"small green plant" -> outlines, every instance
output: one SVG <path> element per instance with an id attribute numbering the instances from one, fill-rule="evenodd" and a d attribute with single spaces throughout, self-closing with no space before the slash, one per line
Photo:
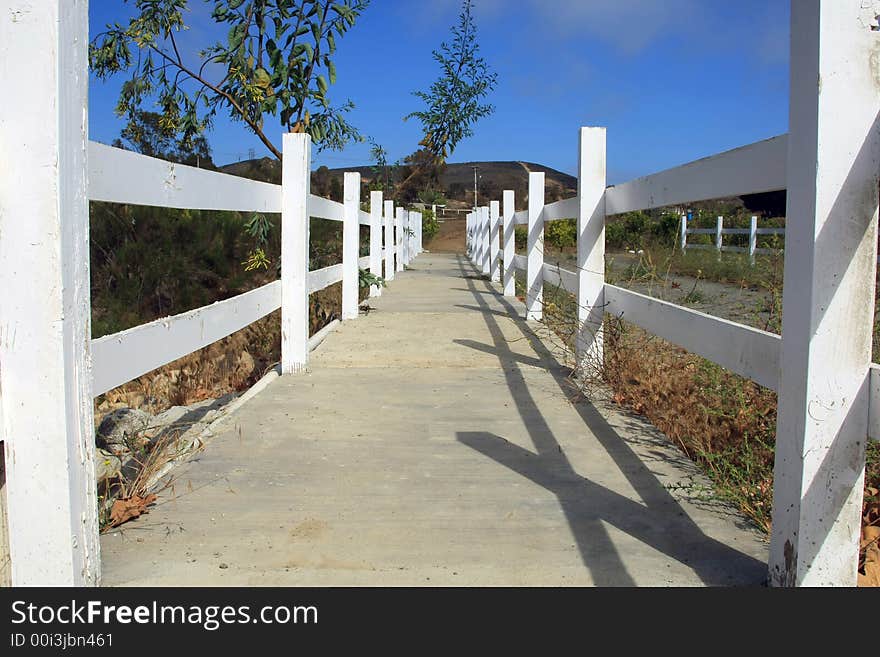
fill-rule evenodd
<path id="1" fill-rule="evenodd" d="M 363 269 L 359 269 L 359 288 L 365 288 L 373 286 L 386 287 L 387 284 L 384 278 L 373 273 Z"/>
<path id="2" fill-rule="evenodd" d="M 271 262 L 266 255 L 262 248 L 258 248 L 249 254 L 247 261 L 240 263 L 245 265 L 245 271 L 252 271 L 261 268 L 268 269 L 268 267 Z"/>

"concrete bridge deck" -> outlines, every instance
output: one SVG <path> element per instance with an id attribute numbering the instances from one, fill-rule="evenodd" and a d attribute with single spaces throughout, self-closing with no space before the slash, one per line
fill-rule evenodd
<path id="1" fill-rule="evenodd" d="M 498 287 L 480 278 L 464 256 L 425 253 L 397 278 L 357 321 L 344 323 L 313 355 L 309 374 L 280 378 L 240 408 L 206 450 L 178 470 L 174 497 L 168 492 L 150 514 L 102 537 L 104 585 L 756 585 L 766 576 L 766 543 L 734 513 L 687 499 L 667 487 L 695 474 L 695 467 L 649 425 L 610 407 L 571 401 L 564 369 L 524 319 L 522 304 L 502 298 Z"/>

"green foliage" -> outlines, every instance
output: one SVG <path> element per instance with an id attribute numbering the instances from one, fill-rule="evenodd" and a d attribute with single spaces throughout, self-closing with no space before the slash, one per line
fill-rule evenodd
<path id="1" fill-rule="evenodd" d="M 113 147 L 128 149 L 149 156 L 190 165 L 197 165 L 203 168 L 214 168 L 209 144 L 203 135 L 194 135 L 182 142 L 175 129 L 163 120 L 163 116 L 154 112 L 135 110 L 128 123 L 122 130 L 119 138 L 113 141 Z"/>
<path id="2" fill-rule="evenodd" d="M 421 143 L 438 163 L 444 162 L 461 140 L 473 135 L 473 126 L 478 120 L 491 114 L 494 110 L 493 105 L 480 103 L 495 87 L 497 78 L 483 58 L 479 56 L 479 40 L 472 14 L 473 0 L 463 0 L 458 24 L 451 29 L 452 43 L 441 42 L 440 50 L 433 50 L 433 58 L 440 66 L 442 73 L 426 92 L 418 91 L 413 93 L 426 104 L 426 109 L 409 114 L 406 118 L 417 118 L 422 124 L 425 135 Z"/>
<path id="3" fill-rule="evenodd" d="M 274 279 L 277 273 L 263 270 L 246 272 L 240 264 L 248 259 L 252 246 L 244 229 L 246 217 L 237 212 L 209 212 L 92 202 L 90 228 L 91 262 L 92 330 L 94 338 L 125 329 L 160 317 L 179 313 L 239 294 Z M 280 261 L 280 230 L 272 224 L 262 253 L 270 261 Z"/>
<path id="4" fill-rule="evenodd" d="M 439 224 L 434 213 L 430 208 L 427 208 L 422 211 L 422 237 L 424 242 L 427 242 L 433 238 L 439 230 Z"/>
<path id="5" fill-rule="evenodd" d="M 527 249 L 528 232 L 526 227 L 521 225 L 516 225 L 514 229 L 514 234 L 515 250 L 520 251 Z"/>
<path id="6" fill-rule="evenodd" d="M 336 81 L 336 70 L 332 57 L 336 50 L 336 39 L 349 31 L 370 0 L 213 0 L 212 20 L 228 29 L 226 41 L 204 45 L 196 57 L 184 60 L 176 38 L 186 28 L 183 13 L 187 8 L 187 0 L 132 0 L 136 11 L 127 24 L 111 24 L 90 43 L 90 66 L 100 80 L 121 72 L 131 72 L 130 78 L 122 85 L 116 111 L 134 125 L 141 107 L 148 99 L 154 99 L 161 109 L 160 128 L 177 135 L 181 143 L 188 144 L 210 126 L 218 110 L 227 110 L 232 118 L 243 122 L 279 160 L 282 152 L 265 135 L 265 118 L 269 115 L 279 117 L 280 125 L 288 131 L 308 133 L 319 148 L 341 149 L 348 141 L 361 139 L 359 134 L 343 115 L 353 107 L 349 101 L 337 108 L 331 106 L 327 88 Z"/>
<path id="7" fill-rule="evenodd" d="M 359 269 L 359 288 L 367 288 L 371 286 L 386 287 L 386 282 L 384 278 L 363 269 Z"/>
<path id="8" fill-rule="evenodd" d="M 666 213 L 660 214 L 637 211 L 623 214 L 606 223 L 606 246 L 610 248 L 629 249 L 640 249 L 651 243 L 657 242 L 665 246 L 673 246 L 676 242 L 680 224 L 680 218 L 673 214 Z"/>
<path id="9" fill-rule="evenodd" d="M 248 259 L 242 263 L 245 267 L 245 271 L 252 271 L 260 268 L 267 269 L 271 262 L 266 255 L 262 248 L 258 248 L 249 254 Z"/>
<path id="10" fill-rule="evenodd" d="M 253 213 L 251 217 L 244 225 L 244 230 L 251 238 L 255 240 L 258 245 L 263 246 L 268 243 L 269 236 L 274 226 L 272 222 L 263 213 Z"/>
<path id="11" fill-rule="evenodd" d="M 575 219 L 565 219 L 548 222 L 545 226 L 545 243 L 558 248 L 565 248 L 577 246 L 577 223 Z"/>

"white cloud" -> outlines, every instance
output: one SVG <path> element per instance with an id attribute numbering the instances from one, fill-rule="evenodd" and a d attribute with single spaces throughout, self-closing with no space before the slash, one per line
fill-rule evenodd
<path id="1" fill-rule="evenodd" d="M 697 22 L 703 23 L 703 13 L 701 5 L 697 0 L 571 0 L 560 2 L 548 2 L 544 0 L 528 0 L 534 11 L 544 22 L 544 26 L 556 31 L 559 36 L 567 38 L 581 34 L 600 39 L 626 54 L 635 54 L 643 50 L 659 39 L 673 31 L 692 31 Z"/>

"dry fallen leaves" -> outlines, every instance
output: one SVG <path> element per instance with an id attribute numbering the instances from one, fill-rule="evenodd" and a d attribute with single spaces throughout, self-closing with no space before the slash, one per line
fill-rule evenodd
<path id="1" fill-rule="evenodd" d="M 861 566 L 858 578 L 858 586 L 869 586 L 880 587 L 880 523 L 880 502 L 875 501 L 866 505 L 860 544 L 861 559 L 860 557 Z M 869 487 L 866 491 L 866 497 L 876 499 L 879 491 L 875 488 Z"/>
<path id="2" fill-rule="evenodd" d="M 149 494 L 144 497 L 138 495 L 134 495 L 128 498 L 116 500 L 112 506 L 110 514 L 110 527 L 116 527 L 149 511 L 148 506 L 155 502 L 158 497 L 154 494 Z"/>

